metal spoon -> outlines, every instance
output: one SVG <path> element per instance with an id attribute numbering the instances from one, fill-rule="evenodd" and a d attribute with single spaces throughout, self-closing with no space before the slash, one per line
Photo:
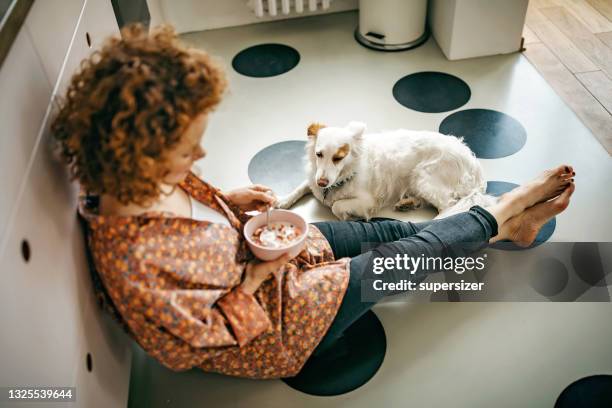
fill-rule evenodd
<path id="1" fill-rule="evenodd" d="M 273 205 L 268 205 L 266 209 L 266 226 L 269 230 L 270 222 L 270 214 L 272 206 Z M 267 191 L 266 193 L 267 195 L 271 195 L 272 193 L 272 191 Z"/>

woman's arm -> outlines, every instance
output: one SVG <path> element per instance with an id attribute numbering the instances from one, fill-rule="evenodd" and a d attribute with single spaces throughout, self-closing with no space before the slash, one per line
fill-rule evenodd
<path id="1" fill-rule="evenodd" d="M 243 282 L 229 291 L 221 289 L 177 289 L 161 288 L 154 284 L 130 279 L 123 280 L 119 293 L 131 292 L 126 297 L 139 300 L 132 303 L 131 313 L 140 314 L 159 327 L 163 327 L 169 332 L 193 347 L 202 348 L 238 345 L 242 347 L 266 331 L 271 327 L 271 323 L 265 311 L 254 295 L 258 288 L 276 271 L 291 259 L 287 254 L 273 261 L 247 264 Z M 161 266 L 146 260 L 139 269 L 149 270 L 148 276 L 165 276 L 161 269 L 155 273 L 150 269 Z M 187 276 L 174 275 L 174 278 L 184 281 Z"/>
<path id="2" fill-rule="evenodd" d="M 251 262 L 247 264 L 244 282 L 218 301 L 218 304 L 232 327 L 233 332 L 239 345 L 243 346 L 269 328 L 270 323 L 267 316 L 255 298 L 254 294 L 261 285 L 264 282 L 276 271 L 280 269 L 290 258 L 287 253 L 275 260 L 266 262 L 255 263 Z"/>
<path id="3" fill-rule="evenodd" d="M 272 273 L 278 270 L 291 259 L 288 254 L 285 254 L 275 260 L 271 261 L 256 263 L 250 262 L 247 266 L 245 274 L 245 278 L 243 282 L 240 286 L 243 292 L 250 294 L 254 293 L 264 281 L 268 279 Z"/>

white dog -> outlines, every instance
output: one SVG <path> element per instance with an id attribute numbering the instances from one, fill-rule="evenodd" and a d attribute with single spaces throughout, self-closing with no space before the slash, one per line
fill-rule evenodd
<path id="1" fill-rule="evenodd" d="M 335 216 L 344 220 L 355 217 L 369 219 L 385 206 L 394 205 L 395 210 L 404 211 L 420 207 L 427 202 L 432 205 L 440 212 L 437 218 L 461 211 L 474 204 L 487 205 L 496 199 L 485 194 L 486 184 L 480 164 L 472 152 L 459 138 L 429 131 L 413 131 L 401 129 L 373 134 L 364 134 L 366 124 L 359 122 L 351 122 L 345 127 L 329 127 L 319 124 L 310 125 L 307 132 L 309 139 L 306 145 L 307 179 L 295 191 L 279 199 L 277 207 L 288 208 L 310 191 L 323 204 L 330 207 Z"/>

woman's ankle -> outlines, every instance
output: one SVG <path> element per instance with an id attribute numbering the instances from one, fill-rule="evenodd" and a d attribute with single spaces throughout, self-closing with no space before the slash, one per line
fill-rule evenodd
<path id="1" fill-rule="evenodd" d="M 492 213 L 486 209 L 480 206 L 476 205 L 472 207 L 471 206 L 470 211 L 477 214 L 488 226 L 488 232 L 492 238 L 499 234 L 499 228 L 500 224 Z"/>
<path id="2" fill-rule="evenodd" d="M 495 220 L 498 226 L 498 235 L 501 228 L 501 226 L 516 214 L 513 214 L 514 209 L 506 202 L 499 202 L 495 204 L 484 208 Z"/>

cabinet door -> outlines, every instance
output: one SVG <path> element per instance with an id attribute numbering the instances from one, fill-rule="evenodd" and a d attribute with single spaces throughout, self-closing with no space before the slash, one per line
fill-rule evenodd
<path id="1" fill-rule="evenodd" d="M 0 71 L 0 88 L 4 94 L 0 101 L 0 113 L 4 132 L 0 140 L 0 161 L 3 193 L 0 197 L 0 224 L 3 233 L 0 248 L 0 269 L 2 277 L 0 288 L 0 323 L 2 327 L 0 342 L 0 383 L 10 385 L 77 386 L 77 406 L 98 407 L 127 406 L 131 356 L 129 338 L 120 328 L 100 311 L 94 296 L 85 255 L 85 244 L 76 215 L 77 185 L 69 183 L 67 169 L 53 157 L 50 147 L 50 124 L 58 109 L 51 101 L 52 90 L 49 79 L 64 56 L 53 55 L 44 67 L 24 26 L 17 37 Z M 92 51 L 87 41 L 94 47 L 107 35 L 119 31 L 109 0 L 88 0 L 79 20 L 72 43 L 66 50 L 68 55 L 64 69 L 59 71 L 59 84 L 65 84 L 81 59 Z M 11 222 L 6 224 L 8 214 L 13 214 Z"/>
<path id="2" fill-rule="evenodd" d="M 40 58 L 52 88 L 56 85 L 64 61 L 66 57 L 85 2 L 85 0 L 38 0 L 33 3 L 26 19 L 25 24 L 30 35 L 35 48 Z"/>
<path id="3" fill-rule="evenodd" d="M 77 386 L 77 406 L 90 407 L 127 406 L 131 357 L 130 340 L 120 327 L 103 313 L 96 302 L 86 259 L 85 243 L 76 214 L 77 184 L 68 182 L 66 168 L 55 160 L 46 145 L 41 143 L 35 154 L 32 167 L 24 183 L 23 193 L 18 203 L 14 222 L 8 231 L 6 245 L 0 256 L 2 283 L 0 287 L 0 323 L 3 329 L 0 338 L 0 383 L 10 385 Z M 45 125 L 43 138 L 48 138 L 49 128 Z"/>
<path id="4" fill-rule="evenodd" d="M 51 97 L 51 89 L 43 68 L 32 43 L 23 25 L 11 47 L 0 69 L 0 89 L 2 93 L 0 100 L 0 122 L 1 126 L 0 143 L 0 185 L 2 189 L 0 196 L 0 251 L 7 226 L 14 211 L 16 201 L 35 145 L 38 138 L 40 129 Z"/>
<path id="5" fill-rule="evenodd" d="M 112 6 L 110 0 L 86 0 L 83 12 L 77 27 L 73 42 L 70 48 L 69 53 L 56 93 L 60 95 L 63 95 L 73 75 L 78 71 L 81 61 L 90 56 L 93 51 L 99 48 L 107 37 L 113 35 L 119 35 L 119 30 Z"/>

